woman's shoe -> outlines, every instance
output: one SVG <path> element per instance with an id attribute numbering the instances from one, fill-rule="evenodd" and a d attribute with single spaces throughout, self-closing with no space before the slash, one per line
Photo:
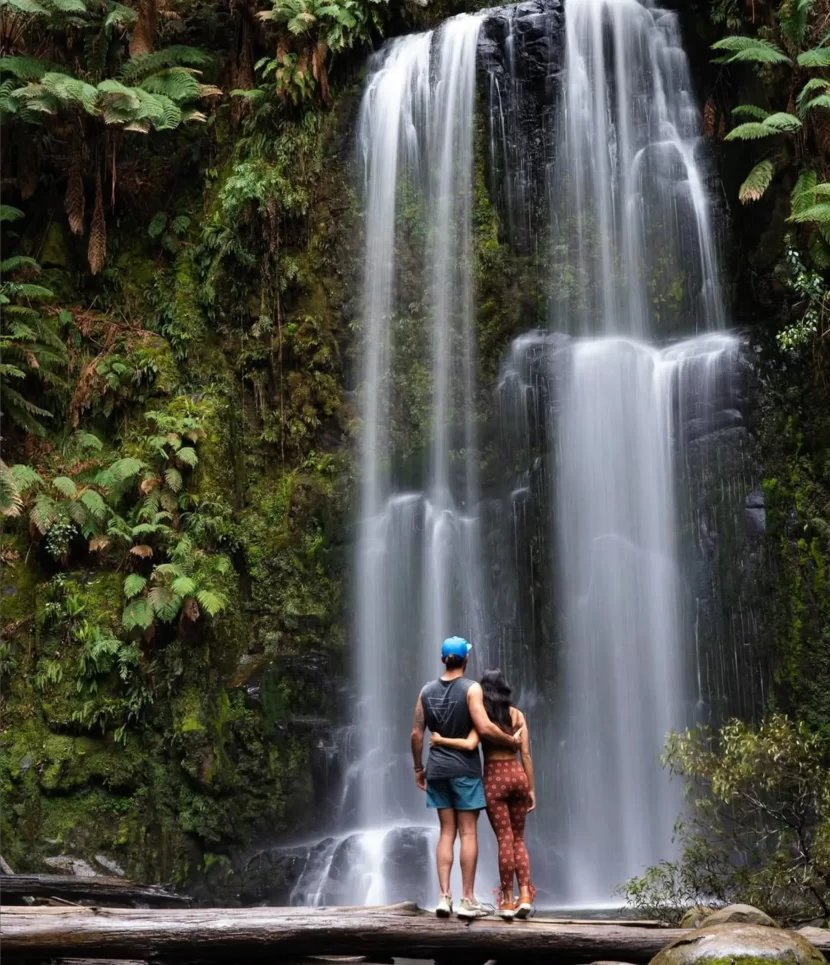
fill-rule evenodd
<path id="1" fill-rule="evenodd" d="M 449 918 L 452 914 L 453 907 L 451 894 L 447 893 L 441 895 L 440 900 L 436 908 L 436 915 L 440 918 Z"/>
<path id="2" fill-rule="evenodd" d="M 513 895 L 503 892 L 499 892 L 498 909 L 498 914 L 504 921 L 512 921 L 516 914 L 516 904 Z"/>
<path id="3" fill-rule="evenodd" d="M 525 919 L 530 915 L 535 894 L 535 890 L 531 884 L 530 886 L 520 886 L 518 901 L 515 907 L 515 917 L 521 919 Z"/>

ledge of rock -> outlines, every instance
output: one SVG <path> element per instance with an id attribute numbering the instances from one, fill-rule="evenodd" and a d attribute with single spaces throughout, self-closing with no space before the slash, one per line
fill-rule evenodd
<path id="1" fill-rule="evenodd" d="M 776 921 L 760 909 L 747 904 L 733 904 L 722 908 L 708 911 L 696 927 L 701 928 L 725 924 L 751 924 L 777 928 L 782 927 Z"/>
<path id="2" fill-rule="evenodd" d="M 652 959 L 651 965 L 720 965 L 726 962 L 736 965 L 766 965 L 773 962 L 785 965 L 827 965 L 824 955 L 799 933 L 763 925 L 749 924 L 718 924 L 701 928 L 672 942 Z"/>

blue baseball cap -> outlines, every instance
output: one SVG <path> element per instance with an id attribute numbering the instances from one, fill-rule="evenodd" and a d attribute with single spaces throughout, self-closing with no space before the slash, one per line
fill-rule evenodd
<path id="1" fill-rule="evenodd" d="M 441 654 L 442 658 L 451 657 L 467 658 L 472 647 L 472 645 L 462 638 L 455 636 L 447 639 L 443 642 Z"/>

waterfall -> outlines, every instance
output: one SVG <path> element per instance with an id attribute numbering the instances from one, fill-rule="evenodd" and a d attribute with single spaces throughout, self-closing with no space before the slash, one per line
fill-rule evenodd
<path id="1" fill-rule="evenodd" d="M 663 349 L 646 340 L 679 332 L 719 330 L 723 325 L 718 264 L 710 221 L 711 203 L 698 159 L 701 127 L 675 14 L 638 0 L 568 0 L 566 11 L 566 70 L 556 129 L 558 146 L 551 191 L 553 249 L 566 255 L 556 269 L 551 312 L 553 328 L 579 336 L 564 353 L 557 447 L 556 526 L 564 643 L 559 731 L 561 736 L 562 820 L 568 827 L 563 890 L 577 905 L 607 899 L 618 884 L 672 854 L 672 829 L 681 807 L 681 789 L 662 772 L 658 759 L 669 730 L 694 723 L 688 663 L 689 639 L 677 534 L 679 522 L 676 413 L 694 405 L 708 409 L 706 370 L 730 365 L 734 341 L 728 336 L 706 335 Z"/>
<path id="2" fill-rule="evenodd" d="M 547 0 L 527 0 L 520 5 L 452 18 L 436 30 L 388 42 L 372 59 L 361 105 L 357 138 L 365 228 L 361 324 L 359 513 L 355 551 L 354 700 L 333 833 L 312 844 L 292 846 L 290 861 L 305 854 L 289 900 L 320 905 L 434 900 L 437 885 L 430 851 L 438 828 L 413 780 L 408 739 L 419 686 L 437 674 L 440 640 L 457 633 L 474 641 L 472 674 L 497 663 L 506 671 L 529 722 L 536 764 L 538 808 L 527 825 L 534 877 L 543 906 L 607 903 L 619 883 L 672 853 L 671 830 L 682 800 L 658 762 L 668 729 L 710 718 L 730 705 L 730 680 L 753 659 L 742 627 L 752 616 L 720 609 L 713 488 L 732 489 L 724 514 L 752 488 L 738 465 L 746 431 L 734 398 L 739 340 L 725 332 L 707 155 L 676 16 L 644 0 L 564 0 Z M 538 259 L 547 327 L 518 335 L 505 355 L 496 387 L 478 383 L 473 199 L 483 187 L 475 147 L 487 149 L 490 193 L 514 255 Z M 496 882 L 492 837 L 482 821 L 479 891 L 485 895 Z M 479 94 L 490 126 L 479 142 L 476 111 Z M 758 681 L 754 676 L 739 699 L 750 704 Z"/>

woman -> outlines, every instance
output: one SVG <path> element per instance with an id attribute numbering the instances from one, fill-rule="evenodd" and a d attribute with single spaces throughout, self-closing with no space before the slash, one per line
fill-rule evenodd
<path id="1" fill-rule="evenodd" d="M 484 761 L 484 781 L 488 817 L 498 841 L 500 884 L 499 914 L 503 919 L 526 918 L 530 913 L 535 892 L 530 880 L 530 863 L 524 839 L 526 815 L 535 808 L 535 788 L 527 722 L 523 713 L 512 705 L 512 692 L 501 670 L 488 670 L 481 679 L 485 708 L 490 719 L 506 733 L 514 735 L 521 727 L 520 764 L 515 751 L 483 741 Z M 464 750 L 474 750 L 480 742 L 479 734 L 473 729 L 466 739 L 447 739 L 436 733 L 431 735 L 431 745 L 451 747 Z M 518 903 L 514 897 L 514 876 L 518 879 L 519 890 Z"/>

